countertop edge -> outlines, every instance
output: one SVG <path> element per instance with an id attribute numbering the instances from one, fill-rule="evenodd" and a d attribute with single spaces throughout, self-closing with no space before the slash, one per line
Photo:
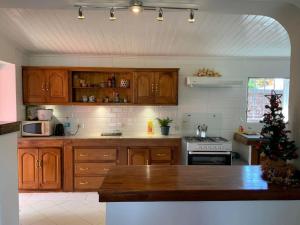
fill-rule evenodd
<path id="1" fill-rule="evenodd" d="M 20 122 L 18 121 L 14 121 L 16 122 L 0 122 L 0 135 L 1 135 L 17 132 L 20 130 Z"/>
<path id="2" fill-rule="evenodd" d="M 146 202 L 169 201 L 252 201 L 275 200 L 300 200 L 300 194 L 297 190 L 297 192 L 282 191 L 282 189 L 277 191 L 265 190 L 204 190 L 194 191 L 188 190 L 168 191 L 146 192 L 130 192 L 116 193 L 98 190 L 100 202 Z"/>

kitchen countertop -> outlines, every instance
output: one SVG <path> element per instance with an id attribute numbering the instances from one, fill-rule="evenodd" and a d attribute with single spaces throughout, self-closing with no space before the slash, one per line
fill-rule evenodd
<path id="1" fill-rule="evenodd" d="M 161 135 L 157 135 L 137 134 L 125 134 L 121 136 L 101 136 L 100 132 L 99 134 L 86 134 L 84 135 L 80 134 L 73 136 L 60 136 L 40 137 L 20 137 L 19 140 L 42 140 L 44 139 L 49 140 L 53 139 L 58 140 L 67 140 L 72 139 L 70 140 L 77 139 L 180 139 L 181 137 L 181 135 L 177 135 L 177 134 L 165 136 Z"/>
<path id="2" fill-rule="evenodd" d="M 133 202 L 137 201 L 141 202 L 146 201 L 227 201 L 258 200 L 300 200 L 300 188 L 284 188 L 280 186 L 271 185 L 264 181 L 261 176 L 262 172 L 260 166 L 119 166 L 110 170 L 106 176 L 102 185 L 99 190 L 99 194 L 100 202 Z"/>
<path id="3" fill-rule="evenodd" d="M 235 133 L 234 136 L 234 140 L 235 140 L 240 143 L 247 145 L 251 145 L 256 144 L 262 141 L 266 141 L 266 139 L 264 139 L 260 134 L 248 135 L 250 134 L 246 135 L 248 134 Z"/>
<path id="4" fill-rule="evenodd" d="M 10 122 L 0 121 L 0 135 L 2 135 L 10 133 L 16 132 L 20 130 L 20 122 L 16 121 L 17 122 Z"/>

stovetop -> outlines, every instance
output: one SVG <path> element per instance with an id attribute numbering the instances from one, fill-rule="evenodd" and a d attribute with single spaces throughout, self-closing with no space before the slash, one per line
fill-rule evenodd
<path id="1" fill-rule="evenodd" d="M 192 143 L 219 143 L 230 142 L 226 139 L 221 137 L 209 137 L 203 138 L 195 136 L 186 136 L 188 137 L 184 137 L 187 142 Z"/>

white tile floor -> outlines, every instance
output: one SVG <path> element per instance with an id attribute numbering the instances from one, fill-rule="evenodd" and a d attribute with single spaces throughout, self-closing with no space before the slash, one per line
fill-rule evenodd
<path id="1" fill-rule="evenodd" d="M 105 225 L 105 204 L 98 202 L 98 193 L 19 193 L 20 213 L 20 225 Z"/>

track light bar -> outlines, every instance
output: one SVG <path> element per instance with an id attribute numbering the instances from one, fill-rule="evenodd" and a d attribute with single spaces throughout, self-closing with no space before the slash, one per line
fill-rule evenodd
<path id="1" fill-rule="evenodd" d="M 158 17 L 156 18 L 159 22 L 164 20 L 163 15 L 163 10 L 177 11 L 188 10 L 190 11 L 189 15 L 188 22 L 192 23 L 195 22 L 195 18 L 194 11 L 199 9 L 197 7 L 193 7 L 193 5 L 189 4 L 185 6 L 179 7 L 156 6 L 147 5 L 143 5 L 143 2 L 140 0 L 131 0 L 128 5 L 126 4 L 121 4 L 111 3 L 113 4 L 108 3 L 103 6 L 103 5 L 99 4 L 79 3 L 75 4 L 74 7 L 78 7 L 78 19 L 85 19 L 85 17 L 83 14 L 83 7 L 89 9 L 109 9 L 110 14 L 109 12 L 110 17 L 109 18 L 111 21 L 116 20 L 115 14 L 115 10 L 130 10 L 134 13 L 137 14 L 143 11 L 144 10 L 158 10 Z"/>

